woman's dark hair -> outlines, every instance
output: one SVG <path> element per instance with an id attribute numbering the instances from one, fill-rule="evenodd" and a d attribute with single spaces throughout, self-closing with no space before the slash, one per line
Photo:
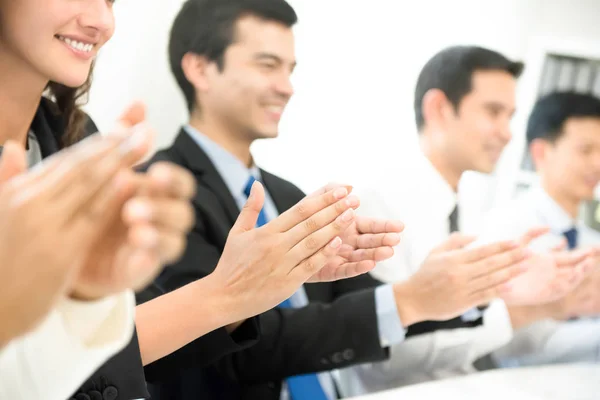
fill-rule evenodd
<path id="1" fill-rule="evenodd" d="M 65 130 L 60 145 L 62 147 L 67 147 L 81 140 L 84 135 L 84 127 L 88 119 L 87 114 L 81 110 L 81 107 L 87 103 L 89 91 L 91 87 L 94 64 L 92 64 L 87 80 L 81 87 L 73 88 L 54 82 L 49 82 L 46 88 L 46 92 L 56 104 L 60 115 L 64 118 L 65 124 Z"/>

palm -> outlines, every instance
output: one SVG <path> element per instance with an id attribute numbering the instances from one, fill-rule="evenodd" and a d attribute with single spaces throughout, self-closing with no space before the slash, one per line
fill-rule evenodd
<path id="1" fill-rule="evenodd" d="M 115 291 L 123 290 L 131 284 L 128 278 L 128 263 L 133 253 L 133 248 L 127 243 L 128 230 L 127 226 L 123 223 L 119 215 L 116 215 L 92 248 L 84 263 L 76 285 L 94 293 L 97 291 L 100 293 L 105 293 L 110 290 Z"/>
<path id="2" fill-rule="evenodd" d="M 578 285 L 584 277 L 582 271 L 589 260 L 585 252 L 552 252 L 551 253 L 536 255 L 529 260 L 529 266 L 527 271 L 510 281 L 510 289 L 501 297 L 508 303 L 512 305 L 526 305 L 548 303 L 564 297 Z"/>
<path id="3" fill-rule="evenodd" d="M 324 267 L 308 281 L 311 282 L 325 282 L 354 277 L 371 271 L 375 267 L 376 262 L 385 260 L 393 256 L 393 249 L 400 241 L 399 233 L 403 230 L 403 226 L 400 222 L 379 220 L 357 216 L 355 222 L 341 235 L 342 245 L 336 256 L 332 257 Z"/>

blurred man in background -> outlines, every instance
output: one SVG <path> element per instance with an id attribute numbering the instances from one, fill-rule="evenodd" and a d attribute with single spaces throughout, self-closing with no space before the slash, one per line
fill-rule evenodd
<path id="1" fill-rule="evenodd" d="M 557 92 L 545 96 L 537 101 L 530 115 L 527 128 L 527 142 L 539 179 L 526 193 L 502 207 L 492 211 L 486 221 L 482 236 L 489 239 L 496 239 L 520 234 L 533 226 L 542 224 L 550 227 L 551 232 L 535 241 L 531 246 L 537 251 L 547 251 L 564 243 L 568 249 L 600 247 L 600 234 L 581 222 L 580 213 L 583 203 L 594 198 L 594 191 L 600 180 L 600 99 L 591 95 L 568 92 Z M 513 339 L 508 345 L 494 353 L 494 357 L 500 366 L 520 366 L 551 363 L 578 362 L 598 362 L 600 358 L 600 321 L 597 317 L 600 313 L 600 271 L 597 265 L 593 265 L 592 270 L 583 283 L 565 297 L 555 302 L 534 307 L 513 307 L 511 313 L 513 319 L 527 325 L 516 331 Z"/>
<path id="2" fill-rule="evenodd" d="M 517 81 L 523 69 L 523 63 L 511 61 L 499 53 L 484 48 L 469 46 L 458 46 L 444 49 L 429 60 L 421 71 L 416 86 L 414 104 L 416 123 L 420 141 L 421 155 L 406 165 L 393 162 L 387 175 L 361 194 L 362 203 L 361 212 L 381 218 L 400 218 L 406 225 L 401 244 L 392 258 L 379 264 L 371 274 L 384 282 L 401 282 L 409 280 L 421 271 L 429 252 L 461 228 L 461 210 L 458 193 L 459 182 L 465 171 L 492 173 L 504 148 L 511 138 L 510 123 L 516 107 L 515 92 Z M 491 304 L 469 310 L 460 317 L 444 321 L 428 321 L 408 327 L 408 333 L 418 332 L 425 333 L 391 347 L 391 358 L 387 362 L 344 370 L 339 373 L 340 384 L 344 395 L 356 395 L 436 379 L 458 376 L 477 371 L 475 362 L 510 341 L 513 329 L 518 327 L 505 303 L 526 305 L 548 302 L 565 294 L 571 287 L 561 284 L 556 275 L 558 262 L 571 274 L 581 270 L 577 265 L 584 260 L 582 254 L 567 254 L 541 259 L 526 252 L 523 256 L 527 258 L 521 265 L 525 273 L 508 283 Z M 530 226 L 530 230 L 503 238 L 517 240 L 525 244 L 545 231 Z M 514 286 L 526 276 L 531 291 L 515 291 Z M 447 272 L 455 279 L 463 279 L 451 265 L 447 265 Z M 468 246 L 468 240 L 453 249 Z"/>

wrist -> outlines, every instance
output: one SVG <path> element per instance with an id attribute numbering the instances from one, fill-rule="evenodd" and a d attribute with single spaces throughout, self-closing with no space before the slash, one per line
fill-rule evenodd
<path id="1" fill-rule="evenodd" d="M 400 320 L 405 328 L 406 327 L 422 321 L 426 319 L 421 316 L 417 306 L 416 305 L 418 302 L 414 300 L 414 292 L 409 282 L 407 281 L 396 283 L 393 287 L 394 295 Z"/>
<path id="2" fill-rule="evenodd" d="M 542 305 L 520 306 L 514 306 L 508 307 L 509 312 L 513 329 L 518 329 L 542 320 L 550 318 L 556 318 L 557 312 L 554 304 L 544 304 Z"/>
<path id="3" fill-rule="evenodd" d="M 235 300 L 222 284 L 220 279 L 216 278 L 214 272 L 209 275 L 192 283 L 196 293 L 195 298 L 207 303 L 209 309 L 216 310 L 210 313 L 213 320 L 212 325 L 219 327 L 227 327 L 237 322 L 240 318 L 236 317 L 237 310 L 235 304 Z"/>

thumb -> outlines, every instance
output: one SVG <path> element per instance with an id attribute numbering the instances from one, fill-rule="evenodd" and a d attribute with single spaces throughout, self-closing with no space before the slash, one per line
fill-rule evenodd
<path id="1" fill-rule="evenodd" d="M 249 231 L 256 227 L 257 221 L 264 204 L 265 194 L 262 184 L 257 181 L 253 185 L 251 189 L 250 195 L 235 223 L 232 230 L 238 233 Z"/>
<path id="2" fill-rule="evenodd" d="M 568 244 L 566 239 L 562 239 L 559 244 L 558 244 L 554 246 L 550 249 L 551 252 L 556 253 L 561 252 L 566 250 Z"/>
<path id="3" fill-rule="evenodd" d="M 541 227 L 536 227 L 529 230 L 520 238 L 520 244 L 523 246 L 527 246 L 535 239 L 546 234 L 550 231 L 549 227 L 545 226 L 539 226 Z"/>
<path id="4" fill-rule="evenodd" d="M 26 155 L 23 147 L 12 141 L 8 141 L 4 146 L 0 160 L 0 184 L 5 182 L 25 172 L 27 168 Z"/>
<path id="5" fill-rule="evenodd" d="M 142 122 L 146 119 L 146 108 L 144 104 L 140 102 L 135 102 L 127 108 L 125 112 L 119 117 L 118 122 L 126 127 L 132 127 Z"/>
<path id="6" fill-rule="evenodd" d="M 453 233 L 448 239 L 438 246 L 431 251 L 430 254 L 436 254 L 461 249 L 474 242 L 475 241 L 475 237 L 465 235 L 458 233 Z"/>
<path id="7" fill-rule="evenodd" d="M 140 102 L 136 102 L 131 105 L 121 114 L 116 123 L 114 127 L 109 131 L 108 130 L 108 135 L 121 136 L 129 137 L 131 134 L 131 128 L 144 122 L 146 116 L 146 112 L 144 104 Z"/>

